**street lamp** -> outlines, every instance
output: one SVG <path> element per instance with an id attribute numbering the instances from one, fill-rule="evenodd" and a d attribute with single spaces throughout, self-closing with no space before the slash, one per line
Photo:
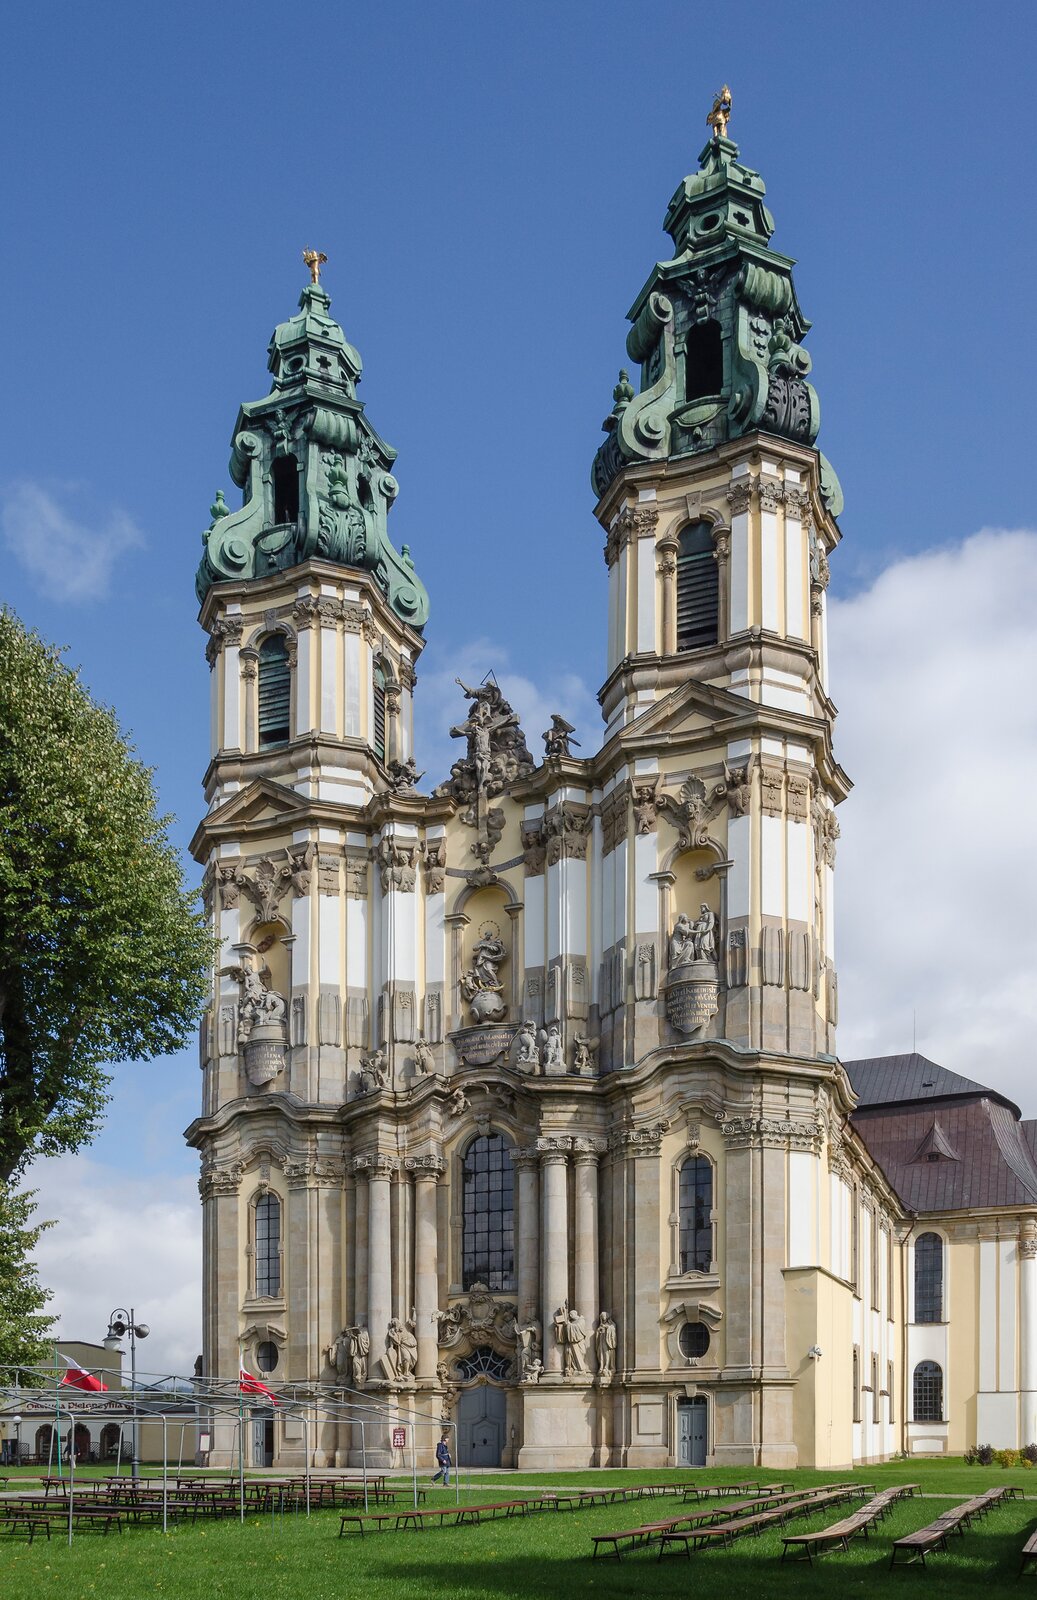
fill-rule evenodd
<path id="1" fill-rule="evenodd" d="M 120 1340 L 128 1333 L 130 1341 L 132 1409 L 132 1450 L 131 1473 L 134 1480 L 139 1479 L 139 1443 L 136 1394 L 136 1340 L 148 1338 L 151 1328 L 145 1323 L 137 1321 L 134 1309 L 116 1308 L 110 1315 L 108 1331 L 104 1343 L 106 1349 L 121 1352 Z"/>

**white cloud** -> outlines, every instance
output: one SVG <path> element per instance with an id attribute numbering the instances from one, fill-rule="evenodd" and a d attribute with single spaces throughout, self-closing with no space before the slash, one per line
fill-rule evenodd
<path id="1" fill-rule="evenodd" d="M 190 1374 L 201 1347 L 201 1214 L 195 1180 L 187 1177 L 129 1178 L 119 1170 L 80 1154 L 38 1161 L 26 1176 L 26 1187 L 37 1189 L 37 1218 L 58 1220 L 41 1237 L 35 1252 L 41 1281 L 54 1292 L 49 1309 L 59 1318 L 58 1337 L 102 1341 L 111 1311 L 118 1306 L 131 1307 L 152 1330 L 145 1344 L 138 1345 L 138 1372 Z"/>
<path id="2" fill-rule="evenodd" d="M 415 721 L 418 762 L 429 770 L 422 787 L 428 789 L 448 777 L 451 764 L 465 751 L 464 741 L 450 738 L 449 729 L 464 721 L 470 708 L 455 680 L 460 677 L 467 685 L 476 686 L 492 670 L 504 696 L 517 712 L 530 752 L 538 763 L 544 758 L 543 733 L 550 725 L 551 714 L 558 712 L 576 727 L 574 754 L 586 757 L 599 748 L 603 726 L 596 695 L 577 674 L 563 673 L 546 687 L 511 669 L 508 653 L 489 639 L 479 638 L 449 651 L 449 665 L 422 673 L 416 693 Z"/>
<path id="3" fill-rule="evenodd" d="M 0 517 L 6 545 L 42 592 L 60 601 L 82 602 L 106 597 L 115 565 L 125 552 L 144 543 L 140 531 L 127 515 L 115 507 L 97 515 L 90 527 L 77 520 L 60 502 L 80 493 L 76 485 L 64 485 L 56 492 L 29 481 L 15 484 L 5 496 Z"/>
<path id="4" fill-rule="evenodd" d="M 837 963 L 840 975 L 839 1049 L 843 1059 L 912 1049 L 912 1012 L 917 1014 L 917 1048 L 934 1060 L 1009 1094 L 1028 1115 L 1037 1115 L 1033 1076 L 1037 997 L 1032 975 L 1037 967 L 1037 862 L 1031 822 L 1037 773 L 1037 532 L 986 530 L 961 543 L 894 563 L 864 593 L 831 605 L 832 686 L 840 711 L 836 729 L 836 752 L 857 786 L 839 812 L 842 831 L 837 864 Z"/>

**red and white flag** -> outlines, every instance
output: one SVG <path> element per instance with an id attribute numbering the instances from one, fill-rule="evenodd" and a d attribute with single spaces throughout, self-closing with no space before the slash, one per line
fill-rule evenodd
<path id="1" fill-rule="evenodd" d="M 107 1385 L 99 1378 L 79 1365 L 76 1361 L 59 1352 L 68 1369 L 60 1381 L 61 1386 L 70 1386 L 88 1392 L 96 1392 L 107 1391 Z"/>
<path id="2" fill-rule="evenodd" d="M 262 1395 L 271 1401 L 275 1406 L 278 1402 L 273 1393 L 259 1380 L 248 1372 L 243 1365 L 239 1367 L 239 1387 L 242 1394 Z"/>

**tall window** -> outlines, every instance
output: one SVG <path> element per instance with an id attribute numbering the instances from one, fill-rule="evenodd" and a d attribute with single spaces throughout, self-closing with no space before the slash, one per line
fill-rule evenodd
<path id="1" fill-rule="evenodd" d="M 294 454 L 276 458 L 273 464 L 272 473 L 274 496 L 274 519 L 276 524 L 295 523 L 299 514 L 299 478 L 298 463 Z"/>
<path id="2" fill-rule="evenodd" d="M 914 1246 L 915 1323 L 937 1323 L 942 1321 L 943 1279 L 943 1239 L 935 1232 L 926 1232 L 919 1236 Z"/>
<path id="3" fill-rule="evenodd" d="M 384 761 L 386 752 L 386 674 L 381 662 L 376 661 L 373 670 L 373 720 L 372 741 L 375 754 L 379 759 Z"/>
<path id="4" fill-rule="evenodd" d="M 262 1195 L 255 1205 L 255 1241 L 255 1290 L 257 1297 L 277 1297 L 281 1291 L 281 1266 L 280 1247 L 281 1225 L 281 1207 L 279 1199 L 269 1192 Z"/>
<path id="5" fill-rule="evenodd" d="M 462 1282 L 465 1290 L 480 1282 L 493 1291 L 511 1290 L 514 1286 L 513 1170 L 509 1147 L 500 1134 L 476 1138 L 469 1146 L 462 1164 L 463 1211 Z"/>
<path id="6" fill-rule="evenodd" d="M 894 1364 L 890 1360 L 887 1364 L 887 1417 L 889 1422 L 893 1424 L 894 1418 Z"/>
<path id="7" fill-rule="evenodd" d="M 701 399 L 719 397 L 724 388 L 724 359 L 722 330 L 716 321 L 708 320 L 691 328 L 687 334 L 685 350 L 685 398 L 689 402 Z"/>
<path id="8" fill-rule="evenodd" d="M 941 1367 L 933 1361 L 923 1361 L 916 1366 L 913 1376 L 913 1420 L 917 1422 L 938 1422 L 943 1420 L 943 1375 Z"/>
<path id="9" fill-rule="evenodd" d="M 861 1395 L 860 1372 L 860 1348 L 854 1345 L 852 1355 L 852 1421 L 861 1422 Z"/>
<path id="10" fill-rule="evenodd" d="M 282 635 L 272 634 L 260 644 L 258 673 L 259 741 L 261 747 L 287 742 L 290 736 L 290 701 L 291 679 L 286 642 Z"/>
<path id="11" fill-rule="evenodd" d="M 677 651 L 689 650 L 715 644 L 718 639 L 719 599 L 719 568 L 715 556 L 711 525 L 706 522 L 698 522 L 683 529 L 678 540 L 676 589 L 677 599 Z"/>
<path id="12" fill-rule="evenodd" d="M 680 1169 L 679 1186 L 680 1272 L 708 1272 L 712 1264 L 712 1234 L 713 1170 L 710 1161 L 702 1156 L 686 1158 Z"/>
<path id="13" fill-rule="evenodd" d="M 881 1422 L 880 1392 L 878 1378 L 878 1360 L 876 1355 L 872 1353 L 871 1360 L 872 1415 L 874 1423 Z"/>

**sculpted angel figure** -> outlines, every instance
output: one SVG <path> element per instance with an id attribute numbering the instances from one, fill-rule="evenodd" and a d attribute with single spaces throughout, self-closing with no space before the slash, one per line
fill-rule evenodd
<path id="1" fill-rule="evenodd" d="M 574 1038 L 573 1071 L 578 1074 L 593 1074 L 595 1067 L 595 1059 L 599 1044 L 599 1039 L 576 1034 Z"/>
<path id="2" fill-rule="evenodd" d="M 556 757 L 567 757 L 571 754 L 570 745 L 574 744 L 579 749 L 579 742 L 571 738 L 575 730 L 573 725 L 559 714 L 552 714 L 552 727 L 542 735 L 545 745 L 545 759 Z"/>
<path id="3" fill-rule="evenodd" d="M 529 1021 L 522 1021 L 515 1039 L 515 1060 L 516 1064 L 530 1067 L 535 1070 L 540 1064 L 540 1057 L 536 1037 L 535 1023 Z"/>
<path id="4" fill-rule="evenodd" d="M 715 96 L 712 108 L 706 119 L 707 123 L 712 129 L 714 138 L 726 138 L 728 125 L 732 107 L 732 97 L 730 88 L 725 84 Z"/>

